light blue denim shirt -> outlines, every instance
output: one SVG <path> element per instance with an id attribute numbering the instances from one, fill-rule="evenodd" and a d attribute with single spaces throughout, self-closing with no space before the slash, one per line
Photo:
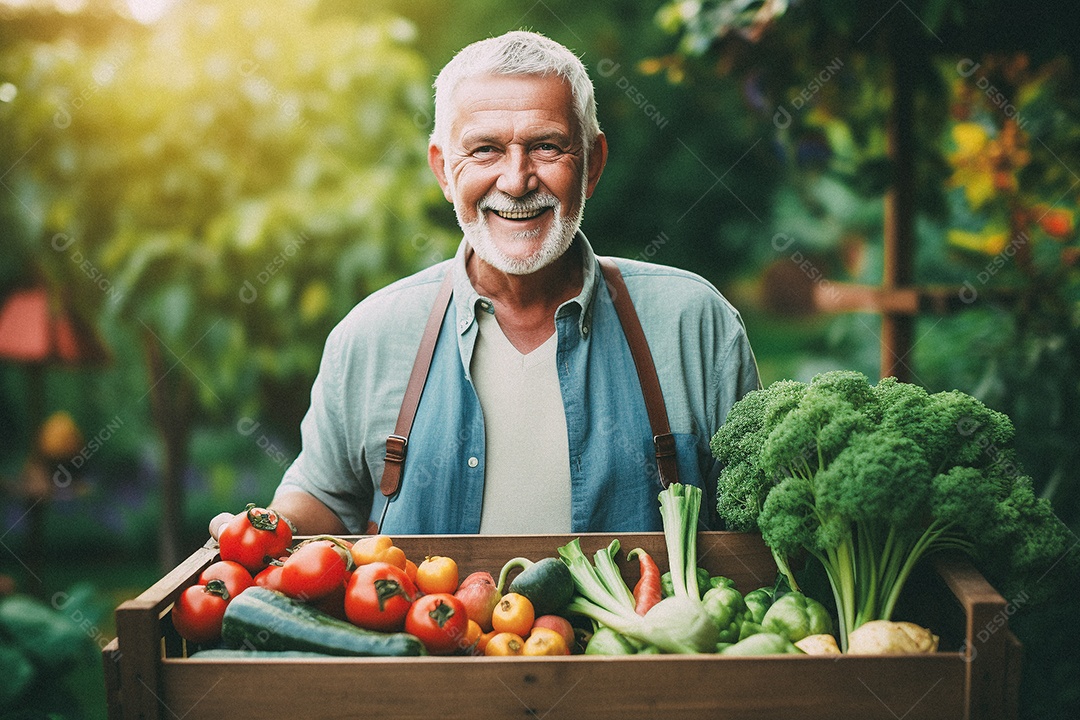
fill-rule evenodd
<path id="1" fill-rule="evenodd" d="M 464 240 L 455 257 L 387 286 L 362 300 L 329 335 L 311 397 L 311 406 L 302 423 L 302 451 L 284 475 L 280 490 L 305 490 L 328 506 L 353 533 L 363 532 L 373 508 L 383 503 L 379 490 L 386 440 L 395 424 L 425 323 L 445 272 L 455 272 L 452 304 L 445 316 L 420 405 L 411 431 L 400 491 L 389 505 L 381 531 L 390 534 L 454 534 L 479 532 L 485 468 L 485 431 L 481 407 L 469 375 L 478 329 L 475 313 L 489 311 L 492 303 L 474 290 L 465 271 Z M 580 252 L 584 271 L 583 291 L 556 310 L 557 366 L 566 416 L 570 459 L 572 532 L 626 532 L 662 530 L 657 497 L 660 487 L 649 423 L 631 354 L 591 246 L 580 232 L 569 252 Z M 736 400 L 760 385 L 756 364 L 739 314 L 710 283 L 693 273 L 660 265 L 616 259 L 651 347 L 676 445 L 680 481 L 703 487 L 703 521 L 715 528 L 716 465 L 708 443 Z"/>

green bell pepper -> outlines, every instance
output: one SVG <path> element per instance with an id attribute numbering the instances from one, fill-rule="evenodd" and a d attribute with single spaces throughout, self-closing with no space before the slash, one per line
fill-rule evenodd
<path id="1" fill-rule="evenodd" d="M 731 579 L 724 576 L 714 576 L 709 579 L 708 586 L 710 588 L 726 587 L 735 588 L 735 583 Z"/>
<path id="2" fill-rule="evenodd" d="M 603 625 L 595 631 L 585 647 L 584 655 L 631 655 L 638 653 L 638 648 L 625 637 L 611 628 Z"/>
<path id="3" fill-rule="evenodd" d="M 741 625 L 737 641 L 741 641 L 752 635 L 757 634 L 762 632 L 762 627 L 760 624 L 753 621 L 748 617 Z"/>
<path id="4" fill-rule="evenodd" d="M 707 613 L 716 625 L 719 631 L 719 642 L 737 642 L 743 624 L 747 618 L 747 608 L 741 593 L 733 587 L 722 586 L 709 589 L 701 599 Z"/>
<path id="5" fill-rule="evenodd" d="M 778 654 L 801 654 L 801 651 L 783 636 L 775 633 L 762 632 L 755 634 L 720 651 L 720 654 L 727 656 L 748 656 Z"/>
<path id="6" fill-rule="evenodd" d="M 698 566 L 697 571 L 697 578 L 699 590 L 702 595 L 710 588 L 710 577 L 708 571 Z M 666 598 L 673 596 L 673 586 L 670 572 L 665 572 L 661 577 L 661 587 L 662 597 Z"/>
<path id="7" fill-rule="evenodd" d="M 796 642 L 809 635 L 820 634 L 828 634 L 832 632 L 832 622 L 829 613 L 821 603 L 798 592 L 791 592 L 780 597 L 768 609 L 761 622 L 763 631 L 782 635 L 792 642 Z"/>
<path id="8" fill-rule="evenodd" d="M 756 590 L 751 591 L 744 596 L 744 601 L 747 606 L 749 613 L 749 619 L 756 623 L 761 624 L 765 614 L 773 602 L 773 589 L 770 587 L 763 587 Z"/>

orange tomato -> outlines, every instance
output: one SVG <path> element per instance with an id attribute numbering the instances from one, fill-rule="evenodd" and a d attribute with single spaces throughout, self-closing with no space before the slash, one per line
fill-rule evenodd
<path id="1" fill-rule="evenodd" d="M 467 654 L 482 654 L 483 650 L 478 650 L 479 643 L 483 634 L 482 630 L 476 622 L 470 619 L 468 622 L 466 631 L 462 640 L 462 644 Z"/>
<path id="2" fill-rule="evenodd" d="M 525 642 L 521 636 L 515 633 L 507 632 L 497 632 L 489 640 L 486 645 L 484 653 L 487 656 L 517 656 L 521 655 Z"/>
<path id="3" fill-rule="evenodd" d="M 373 535 L 363 537 L 356 541 L 350 550 L 354 563 L 358 566 L 378 561 L 385 562 L 404 570 L 406 561 L 404 552 L 393 544 L 393 539 L 385 535 Z"/>
<path id="4" fill-rule="evenodd" d="M 521 654 L 529 656 L 560 655 L 569 655 L 570 651 L 565 639 L 558 631 L 544 627 L 534 627 L 525 642 Z"/>
<path id="5" fill-rule="evenodd" d="M 475 654 L 480 655 L 486 654 L 486 648 L 492 638 L 499 634 L 493 630 L 486 632 L 482 632 L 477 642 L 475 649 Z"/>
<path id="6" fill-rule="evenodd" d="M 457 590 L 459 582 L 459 573 L 457 563 L 447 556 L 428 556 L 418 565 L 415 582 L 418 588 L 425 594 L 443 593 L 453 593 Z"/>
<path id="7" fill-rule="evenodd" d="M 492 614 L 492 625 L 494 630 L 500 632 L 510 632 L 522 637 L 528 635 L 534 622 L 535 614 L 532 603 L 523 595 L 516 593 L 507 593 L 496 606 Z"/>

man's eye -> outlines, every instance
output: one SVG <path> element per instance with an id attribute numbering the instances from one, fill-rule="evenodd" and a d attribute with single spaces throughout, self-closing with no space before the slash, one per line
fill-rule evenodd
<path id="1" fill-rule="evenodd" d="M 495 146 L 485 145 L 477 147 L 473 151 L 473 155 L 480 155 L 487 154 L 495 152 Z"/>
<path id="2" fill-rule="evenodd" d="M 561 150 L 557 145 L 550 143 L 542 143 L 538 145 L 537 144 L 536 149 L 543 152 L 560 152 Z"/>

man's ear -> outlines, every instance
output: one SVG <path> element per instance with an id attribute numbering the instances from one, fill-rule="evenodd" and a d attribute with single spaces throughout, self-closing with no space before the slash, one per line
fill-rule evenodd
<path id="1" fill-rule="evenodd" d="M 587 175 L 588 179 L 585 196 L 590 199 L 598 182 L 605 166 L 608 152 L 608 148 L 605 135 L 601 132 L 597 136 L 593 143 L 588 156 L 588 162 Z"/>
<path id="2" fill-rule="evenodd" d="M 441 148 L 432 142 L 428 149 L 428 163 L 440 186 L 447 201 L 453 204 L 453 199 L 446 174 L 445 163 L 445 159 Z"/>

